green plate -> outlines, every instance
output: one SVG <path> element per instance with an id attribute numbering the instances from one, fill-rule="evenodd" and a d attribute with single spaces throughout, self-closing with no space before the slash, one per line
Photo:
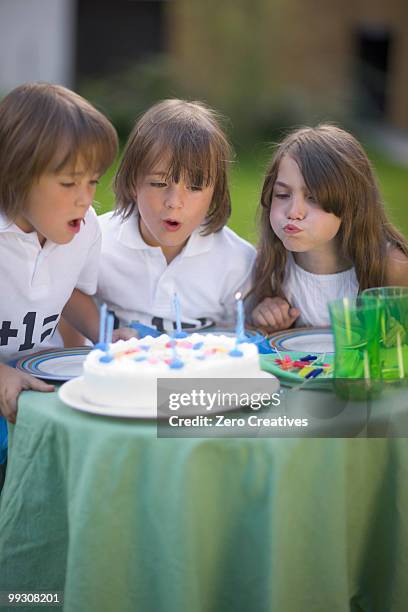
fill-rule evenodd
<path id="1" fill-rule="evenodd" d="M 278 354 L 274 354 L 260 355 L 262 370 L 274 374 L 285 386 L 297 386 L 305 381 L 303 377 L 298 375 L 295 370 L 290 371 L 282 370 L 276 362 L 275 364 L 275 360 L 280 358 Z M 307 380 L 304 388 L 325 389 L 329 388 L 333 377 L 333 371 L 329 375 L 321 375 L 315 379 Z M 279 350 L 280 355 L 283 357 L 287 355 L 294 361 L 311 353 L 295 351 L 285 351 Z M 331 353 L 325 356 L 324 362 L 334 366 L 334 355 Z"/>

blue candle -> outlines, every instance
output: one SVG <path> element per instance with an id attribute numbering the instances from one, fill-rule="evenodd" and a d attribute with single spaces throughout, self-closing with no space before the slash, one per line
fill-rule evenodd
<path id="1" fill-rule="evenodd" d="M 184 362 L 180 359 L 179 358 L 177 351 L 176 344 L 176 340 L 172 338 L 171 342 L 172 354 L 172 359 L 169 365 L 170 369 L 179 369 L 183 367 L 184 367 Z"/>
<path id="2" fill-rule="evenodd" d="M 179 338 L 183 338 L 187 337 L 187 333 L 182 331 L 181 320 L 181 312 L 179 300 L 177 294 L 178 293 L 175 293 L 173 299 L 173 303 L 175 312 L 176 322 L 176 332 L 173 337 Z"/>
<path id="3" fill-rule="evenodd" d="M 235 298 L 237 301 L 237 313 L 236 332 L 236 336 L 238 341 L 244 341 L 245 339 L 244 315 L 243 301 L 242 301 L 240 292 L 235 293 Z"/>
<path id="4" fill-rule="evenodd" d="M 105 303 L 101 305 L 100 309 L 100 313 L 99 334 L 99 343 L 102 343 L 101 344 L 105 342 L 105 331 L 106 325 L 107 307 Z"/>
<path id="5" fill-rule="evenodd" d="M 103 351 L 107 351 L 108 349 L 106 342 L 106 326 L 107 312 L 107 308 L 106 304 L 102 304 L 100 308 L 99 336 L 99 341 L 94 347 Z"/>
<path id="6" fill-rule="evenodd" d="M 106 335 L 106 343 L 108 344 L 112 343 L 112 339 L 114 324 L 114 316 L 113 314 L 109 314 L 107 318 Z"/>
<path id="7" fill-rule="evenodd" d="M 234 348 L 230 351 L 229 350 L 229 355 L 233 357 L 241 357 L 243 356 L 243 352 L 238 348 L 238 336 L 236 339 Z"/>

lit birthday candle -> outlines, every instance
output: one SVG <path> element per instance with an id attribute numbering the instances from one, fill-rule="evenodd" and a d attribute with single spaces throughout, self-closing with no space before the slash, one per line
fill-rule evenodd
<path id="1" fill-rule="evenodd" d="M 243 301 L 241 298 L 241 293 L 237 292 L 235 295 L 237 306 L 237 313 L 236 332 L 237 342 L 241 342 L 245 340 L 244 314 Z"/>
<path id="2" fill-rule="evenodd" d="M 237 316 L 236 327 L 235 334 L 236 332 L 235 344 L 234 348 L 230 351 L 229 350 L 229 355 L 233 357 L 242 357 L 243 353 L 238 347 L 239 342 L 243 342 L 245 339 L 244 320 L 244 316 L 243 303 L 241 298 L 241 294 L 242 293 L 238 292 L 234 295 L 237 302 Z"/>
<path id="3" fill-rule="evenodd" d="M 181 320 L 181 310 L 179 300 L 177 294 L 178 293 L 175 293 L 173 298 L 173 302 L 176 320 L 176 332 L 173 334 L 175 338 L 183 338 L 187 337 L 187 333 L 182 331 Z"/>

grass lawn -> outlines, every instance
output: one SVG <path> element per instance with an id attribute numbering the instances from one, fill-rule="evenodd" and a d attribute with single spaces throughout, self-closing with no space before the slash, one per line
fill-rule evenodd
<path id="1" fill-rule="evenodd" d="M 256 242 L 256 228 L 255 215 L 259 198 L 267 157 L 255 151 L 251 158 L 242 158 L 234 162 L 231 174 L 232 215 L 229 224 L 238 234 L 252 242 Z M 378 152 L 370 150 L 369 155 L 378 175 L 382 192 L 391 221 L 408 237 L 408 204 L 407 199 L 408 169 L 397 165 Z M 98 214 L 112 209 L 114 201 L 111 184 L 115 168 L 111 168 L 107 174 L 102 178 L 96 194 L 96 200 L 101 204 L 97 209 Z"/>

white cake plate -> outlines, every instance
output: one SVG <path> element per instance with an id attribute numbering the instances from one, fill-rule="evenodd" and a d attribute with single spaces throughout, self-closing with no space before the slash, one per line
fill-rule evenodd
<path id="1" fill-rule="evenodd" d="M 82 376 L 68 381 L 59 388 L 58 395 L 62 402 L 74 409 L 85 412 L 106 416 L 124 418 L 145 419 L 168 418 L 168 413 L 164 414 L 157 414 L 156 406 L 152 405 L 142 409 L 134 407 L 125 407 L 104 406 L 93 403 L 84 398 L 84 380 Z M 268 378 L 272 383 L 270 393 L 275 393 L 279 391 L 280 385 L 279 380 L 272 374 L 265 372 L 260 372 L 259 376 L 247 378 Z M 217 411 L 217 414 L 239 409 L 237 406 L 229 406 Z M 194 416 L 198 414 L 210 414 L 203 408 L 201 413 L 199 409 L 193 413 L 189 411 L 187 416 Z M 182 415 L 186 416 L 187 412 Z M 177 414 L 181 414 L 180 410 Z"/>

